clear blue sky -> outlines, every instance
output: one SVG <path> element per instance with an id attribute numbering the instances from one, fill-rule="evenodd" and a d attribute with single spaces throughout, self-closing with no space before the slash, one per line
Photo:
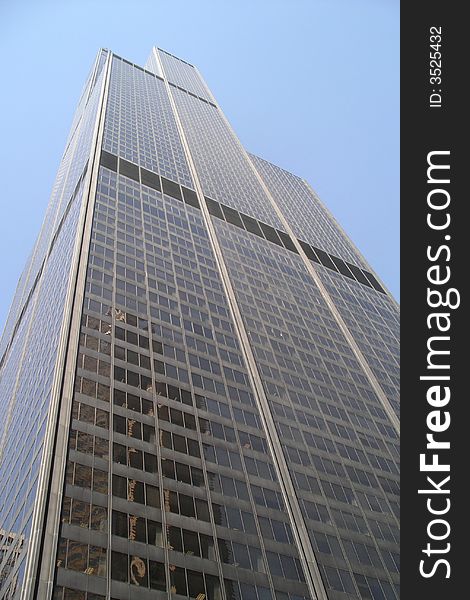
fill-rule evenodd
<path id="1" fill-rule="evenodd" d="M 0 53 L 2 57 L 2 93 L 0 97 L 0 199 L 3 217 L 0 222 L 0 330 L 4 323 L 19 275 L 39 230 L 76 105 L 86 77 L 99 47 L 105 47 L 143 66 L 153 44 L 197 65 L 246 149 L 307 179 L 361 250 L 397 299 L 399 286 L 399 0 L 218 0 L 127 0 L 39 0 L 0 0 Z"/>

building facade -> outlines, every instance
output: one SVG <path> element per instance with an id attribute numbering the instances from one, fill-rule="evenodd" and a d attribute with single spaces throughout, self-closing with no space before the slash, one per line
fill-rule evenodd
<path id="1" fill-rule="evenodd" d="M 144 69 L 104 49 L 99 52 L 79 103 L 39 237 L 19 282 L 0 346 L 0 599 L 117 600 L 190 597 L 196 600 L 398 600 L 398 475 L 399 403 L 398 306 L 306 181 L 244 150 L 195 66 L 154 47 Z"/>

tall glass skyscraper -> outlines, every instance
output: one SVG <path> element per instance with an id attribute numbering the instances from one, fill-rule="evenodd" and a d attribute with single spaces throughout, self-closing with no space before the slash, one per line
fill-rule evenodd
<path id="1" fill-rule="evenodd" d="M 79 103 L 40 234 L 17 287 L 0 348 L 0 598 L 74 600 L 192 599 L 197 600 L 398 600 L 398 306 L 306 181 L 244 150 L 195 66 L 154 47 L 144 69 L 104 49 L 99 52 Z"/>

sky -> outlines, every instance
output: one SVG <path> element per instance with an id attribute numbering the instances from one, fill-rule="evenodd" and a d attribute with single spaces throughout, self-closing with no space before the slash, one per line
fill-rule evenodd
<path id="1" fill-rule="evenodd" d="M 53 0 L 0 0 L 0 52 L 2 59 L 2 92 L 0 96 L 0 203 L 3 217 L 0 221 L 0 331 L 4 325 L 19 277 L 41 225 L 79 96 L 98 49 L 102 46 L 143 67 L 154 44 L 197 66 L 246 149 L 308 180 L 397 300 L 399 294 L 399 0 L 166 0 Z"/>

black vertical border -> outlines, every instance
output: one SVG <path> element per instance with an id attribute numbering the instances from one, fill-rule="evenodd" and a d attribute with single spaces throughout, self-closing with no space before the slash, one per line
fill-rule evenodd
<path id="1" fill-rule="evenodd" d="M 465 265 L 470 257 L 467 228 L 467 207 L 470 203 L 466 179 L 469 172 L 467 141 L 469 133 L 466 92 L 468 76 L 468 31 L 463 4 L 430 0 L 420 3 L 401 4 L 401 198 L 402 348 L 401 352 L 402 376 L 402 540 L 402 600 L 421 598 L 429 600 L 466 597 L 468 562 L 467 540 L 470 536 L 470 526 L 467 518 L 470 475 L 470 435 L 468 415 L 469 396 L 464 375 L 470 371 L 470 355 L 467 339 L 470 332 L 467 311 L 468 270 Z M 451 417 L 450 428 L 436 439 L 451 440 L 451 449 L 440 452 L 440 462 L 450 462 L 450 511 L 442 517 L 447 519 L 451 528 L 449 537 L 441 542 L 428 539 L 427 525 L 434 517 L 426 509 L 427 495 L 418 495 L 418 489 L 426 488 L 426 475 L 419 471 L 419 454 L 425 451 L 427 427 L 426 418 L 431 408 L 426 400 L 426 392 L 430 384 L 419 380 L 420 375 L 426 374 L 428 337 L 437 334 L 427 327 L 426 318 L 433 310 L 427 306 L 427 270 L 431 264 L 426 255 L 428 244 L 435 250 L 442 244 L 448 244 L 452 255 L 447 263 L 444 251 L 438 264 L 451 266 L 450 282 L 440 288 L 458 288 L 461 298 L 460 307 L 454 310 L 441 307 L 437 310 L 450 313 L 449 348 L 451 401 L 443 410 L 449 410 Z M 425 224 L 428 212 L 427 196 L 432 186 L 427 183 L 427 154 L 436 150 L 450 150 L 450 185 L 443 186 L 452 196 L 449 208 L 451 223 L 446 232 L 434 232 Z M 441 27 L 442 81 L 439 86 L 430 83 L 430 27 Z M 432 577 L 424 579 L 419 572 L 420 561 L 424 559 L 428 573 L 439 558 L 449 560 L 450 578 L 445 577 L 448 569 L 441 563 Z M 433 89 L 441 89 L 442 106 L 438 108 L 429 106 L 429 96 Z M 422 551 L 430 541 L 432 549 L 442 549 L 450 542 L 450 552 L 427 557 Z M 444 496 L 434 495 L 436 508 L 445 505 Z M 441 481 L 445 473 L 436 473 L 435 480 Z M 445 531 L 443 527 L 433 529 L 436 534 Z M 443 240 L 445 234 L 452 236 L 450 240 Z"/>

